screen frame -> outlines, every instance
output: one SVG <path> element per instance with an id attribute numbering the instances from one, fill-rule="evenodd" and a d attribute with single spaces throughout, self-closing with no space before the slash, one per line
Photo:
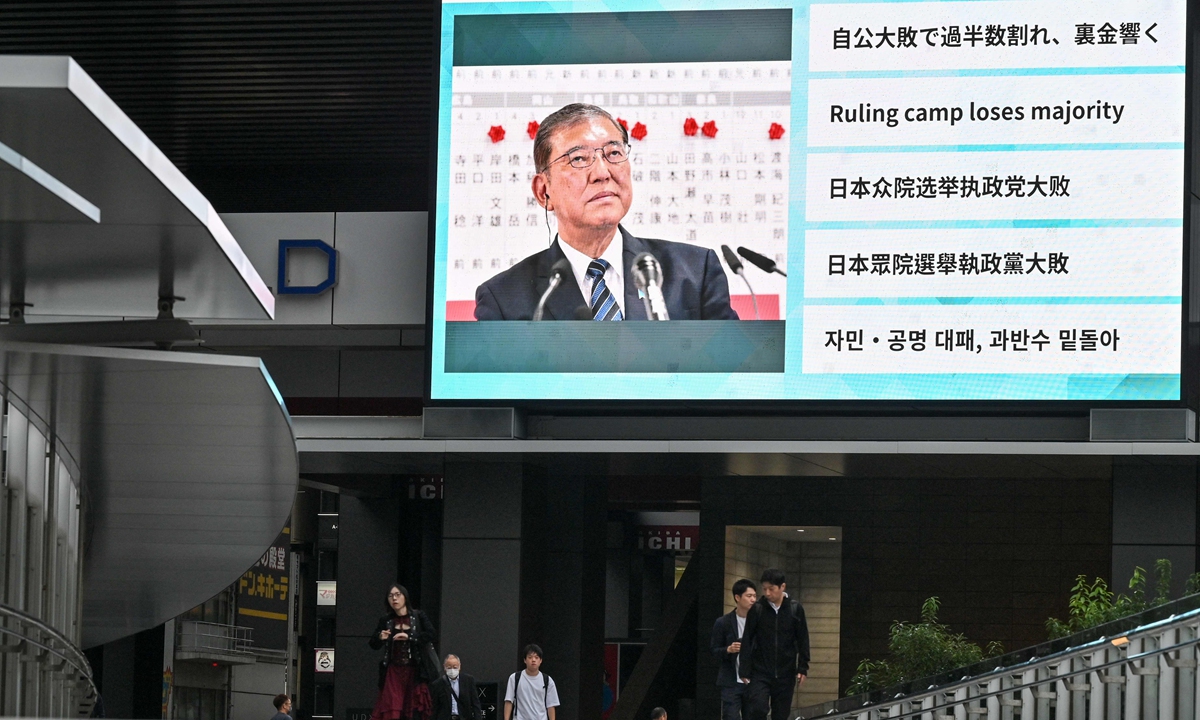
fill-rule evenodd
<path id="1" fill-rule="evenodd" d="M 580 399 L 512 398 L 445 399 L 432 397 L 433 371 L 435 274 L 436 270 L 440 114 L 441 106 L 442 31 L 445 4 L 438 0 L 433 27 L 434 34 L 427 226 L 424 405 L 435 407 L 518 407 L 529 411 L 566 414 L 599 413 L 678 414 L 710 415 L 732 411 L 754 414 L 876 414 L 907 416 L 968 414 L 982 417 L 1021 414 L 1054 415 L 1085 415 L 1090 408 L 1188 408 L 1200 412 L 1200 285 L 1200 268 L 1191 267 L 1200 257 L 1199 238 L 1194 236 L 1192 224 L 1192 204 L 1200 204 L 1200 188 L 1195 188 L 1193 155 L 1200 146 L 1193 139 L 1199 94 L 1196 88 L 1195 52 L 1198 40 L 1197 13 L 1190 0 L 1185 1 L 1184 144 L 1182 215 L 1181 301 L 1179 309 L 1181 329 L 1179 355 L 1180 395 L 1178 400 L 1033 399 L 1027 400 L 999 399 L 912 400 L 900 399 L 713 399 L 623 399 L 588 401 L 585 410 Z"/>

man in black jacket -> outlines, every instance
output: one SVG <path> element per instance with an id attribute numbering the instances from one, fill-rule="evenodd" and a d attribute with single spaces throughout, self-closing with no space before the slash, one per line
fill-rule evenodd
<path id="1" fill-rule="evenodd" d="M 803 683 L 807 675 L 810 659 L 809 637 L 804 611 L 798 602 L 788 597 L 784 573 L 774 567 L 763 571 L 761 579 L 761 596 L 748 615 L 742 645 L 750 653 L 740 664 L 739 673 L 742 678 L 749 681 L 750 720 L 766 720 L 769 710 L 772 720 L 787 720 L 796 683 Z"/>
<path id="2" fill-rule="evenodd" d="M 452 654 L 446 656 L 443 664 L 444 674 L 429 685 L 433 706 L 431 720 L 483 720 L 483 713 L 475 680 L 471 675 L 461 673 L 461 660 L 456 656 Z"/>
<path id="3" fill-rule="evenodd" d="M 756 589 L 752 581 L 742 578 L 733 584 L 732 591 L 735 609 L 717 619 L 712 630 L 710 647 L 719 664 L 717 683 L 721 693 L 722 707 L 722 720 L 745 720 L 749 717 L 748 706 L 747 684 L 739 678 L 738 667 L 747 615 L 757 600 Z"/>

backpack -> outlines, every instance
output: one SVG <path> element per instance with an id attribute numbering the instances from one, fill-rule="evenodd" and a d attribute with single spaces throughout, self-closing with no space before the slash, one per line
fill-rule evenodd
<path id="1" fill-rule="evenodd" d="M 514 676 L 514 690 L 512 703 L 513 707 L 511 716 L 512 720 L 518 720 L 517 709 L 519 694 L 519 686 L 522 676 L 526 674 L 524 671 L 518 671 Z M 548 710 L 548 690 L 549 678 L 548 674 L 541 672 L 540 674 L 543 679 L 544 701 L 544 707 Z"/>

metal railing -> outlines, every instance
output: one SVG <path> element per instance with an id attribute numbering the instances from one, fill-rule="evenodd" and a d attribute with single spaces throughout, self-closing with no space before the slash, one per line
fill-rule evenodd
<path id="1" fill-rule="evenodd" d="M 189 652 L 201 656 L 238 657 L 253 661 L 254 652 L 251 628 L 218 623 L 188 620 L 183 620 L 177 624 L 176 651 Z"/>
<path id="2" fill-rule="evenodd" d="M 275 664 L 286 664 L 288 657 L 288 651 L 275 649 L 264 648 L 255 646 L 252 651 L 258 662 L 265 662 Z"/>
<path id="3" fill-rule="evenodd" d="M 26 656 L 28 661 L 43 666 L 45 670 L 61 679 L 61 687 L 69 702 L 76 703 L 76 716 L 89 717 L 98 697 L 98 690 L 93 680 L 91 666 L 83 652 L 62 633 L 33 616 L 0 603 L 0 653 Z"/>
<path id="4" fill-rule="evenodd" d="M 1187 599 L 1065 639 L 1070 646 L 1040 657 L 1035 651 L 1018 664 L 1004 664 L 988 671 L 970 673 L 956 681 L 930 685 L 919 691 L 909 685 L 904 692 L 881 698 L 878 693 L 846 699 L 802 711 L 800 717 L 854 720 L 1052 720 L 1193 720 L 1200 705 L 1200 683 L 1196 683 L 1200 644 L 1200 604 L 1195 597 Z M 1127 627 L 1138 618 L 1147 622 L 1139 626 Z M 1161 619 L 1150 619 L 1175 610 Z"/>

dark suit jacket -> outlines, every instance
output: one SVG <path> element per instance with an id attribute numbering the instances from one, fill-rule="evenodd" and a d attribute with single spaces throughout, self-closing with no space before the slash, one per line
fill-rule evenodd
<path id="1" fill-rule="evenodd" d="M 647 316 L 631 272 L 632 261 L 641 252 L 649 252 L 660 262 L 663 275 L 663 293 L 671 320 L 738 320 L 731 306 L 726 275 L 715 253 L 711 250 L 690 244 L 634 237 L 621 226 L 625 285 L 621 306 L 625 320 L 646 320 Z M 551 267 L 565 256 L 556 241 L 550 247 L 527 258 L 485 282 L 476 289 L 476 320 L 531 320 L 538 301 L 548 286 Z M 586 305 L 572 274 L 555 291 L 548 300 L 544 315 L 545 320 L 574 320 L 576 309 Z"/>
<path id="2" fill-rule="evenodd" d="M 710 644 L 712 652 L 719 663 L 719 668 L 717 682 L 717 687 L 736 687 L 740 684 L 735 665 L 738 655 L 728 653 L 727 648 L 733 643 L 739 641 L 735 612 L 731 612 L 718 618 L 714 624 L 711 636 Z"/>
<path id="3" fill-rule="evenodd" d="M 460 717 L 466 720 L 482 720 L 483 713 L 474 677 L 465 673 L 460 673 L 459 680 L 459 701 L 458 708 Z M 433 706 L 431 720 L 450 720 L 452 704 L 450 680 L 443 675 L 429 685 Z"/>

